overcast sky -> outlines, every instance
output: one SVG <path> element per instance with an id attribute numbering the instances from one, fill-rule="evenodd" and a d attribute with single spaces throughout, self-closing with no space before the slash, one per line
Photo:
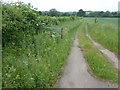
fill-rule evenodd
<path id="1" fill-rule="evenodd" d="M 59 11 L 64 11 L 62 12 L 69 11 L 78 11 L 79 9 L 83 9 L 85 11 L 91 10 L 94 11 L 118 11 L 118 4 L 119 0 L 19 0 L 20 1 L 27 3 L 32 3 L 30 4 L 34 6 L 34 8 L 38 8 L 39 11 L 48 11 L 53 8 L 57 9 Z M 14 2 L 19 1 L 17 0 L 2 0 L 4 1 L 8 1 L 12 2 L 10 1 Z"/>

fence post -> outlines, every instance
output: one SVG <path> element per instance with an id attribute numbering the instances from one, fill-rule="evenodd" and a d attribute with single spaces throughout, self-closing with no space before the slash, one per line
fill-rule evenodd
<path id="1" fill-rule="evenodd" d="M 50 30 L 50 36 L 52 39 L 52 32 Z"/>
<path id="2" fill-rule="evenodd" d="M 63 28 L 61 28 L 61 39 L 63 39 Z"/>

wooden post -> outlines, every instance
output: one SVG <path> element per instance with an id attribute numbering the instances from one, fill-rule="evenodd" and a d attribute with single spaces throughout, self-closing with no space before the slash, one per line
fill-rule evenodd
<path id="1" fill-rule="evenodd" d="M 50 31 L 50 36 L 52 39 L 52 31 Z"/>
<path id="2" fill-rule="evenodd" d="M 61 39 L 63 39 L 63 28 L 61 28 Z"/>
<path id="3" fill-rule="evenodd" d="M 95 23 L 99 22 L 98 21 L 96 17 L 95 19 Z"/>

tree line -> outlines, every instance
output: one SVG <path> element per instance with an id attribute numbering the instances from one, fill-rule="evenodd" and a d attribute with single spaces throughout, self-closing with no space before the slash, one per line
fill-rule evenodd
<path id="1" fill-rule="evenodd" d="M 38 11 L 40 15 L 47 16 L 53 16 L 51 17 L 55 16 L 59 17 L 60 16 L 72 16 L 85 17 L 118 17 L 118 12 L 114 12 L 106 11 L 107 12 L 101 11 L 83 11 L 83 9 L 81 9 L 77 12 L 60 12 L 53 8 L 53 9 L 48 10 L 50 11 Z"/>

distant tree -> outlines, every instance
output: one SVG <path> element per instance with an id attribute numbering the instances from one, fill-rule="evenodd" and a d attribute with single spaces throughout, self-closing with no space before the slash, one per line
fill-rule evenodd
<path id="1" fill-rule="evenodd" d="M 98 12 L 92 12 L 85 16 L 90 17 L 118 17 L 118 13 L 117 12 L 113 12 L 105 11 L 107 12 L 100 11 L 96 11 Z"/>
<path id="2" fill-rule="evenodd" d="M 111 15 L 112 14 L 108 11 L 107 10 L 104 14 L 103 12 L 103 17 L 110 17 Z"/>
<path id="3" fill-rule="evenodd" d="M 38 11 L 39 15 L 42 15 L 42 12 L 40 11 Z"/>
<path id="4" fill-rule="evenodd" d="M 65 12 L 64 11 L 63 16 L 70 16 L 73 15 L 69 12 Z"/>
<path id="5" fill-rule="evenodd" d="M 77 12 L 72 12 L 71 16 L 76 16 L 77 14 Z"/>
<path id="6" fill-rule="evenodd" d="M 118 17 L 118 13 L 116 12 L 112 12 L 111 15 L 112 13 L 112 17 Z"/>
<path id="7" fill-rule="evenodd" d="M 59 12 L 55 9 L 50 9 L 49 14 L 51 16 L 60 16 L 60 12 Z"/>
<path id="8" fill-rule="evenodd" d="M 98 12 L 98 17 L 102 17 L 104 13 L 105 12 L 102 11 Z"/>
<path id="9" fill-rule="evenodd" d="M 70 15 L 66 12 L 62 12 L 61 15 L 62 16 L 68 16 Z"/>
<path id="10" fill-rule="evenodd" d="M 45 11 L 41 13 L 43 14 L 41 15 L 45 16 L 49 16 L 49 12 L 47 11 Z"/>
<path id="11" fill-rule="evenodd" d="M 89 16 L 94 17 L 101 17 L 102 16 L 102 12 L 91 12 L 89 15 Z"/>
<path id="12" fill-rule="evenodd" d="M 77 12 L 77 16 L 85 17 L 83 16 L 85 16 L 85 12 L 81 9 Z"/>

